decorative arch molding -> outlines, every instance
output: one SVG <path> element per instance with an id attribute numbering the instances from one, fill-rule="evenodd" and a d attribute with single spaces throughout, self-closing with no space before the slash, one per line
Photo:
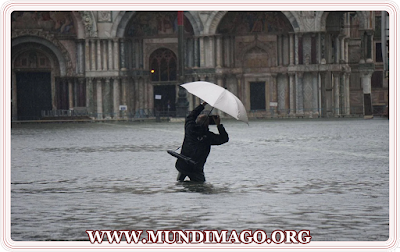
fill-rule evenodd
<path id="1" fill-rule="evenodd" d="M 35 30 L 22 30 L 20 31 L 16 31 L 12 32 L 12 47 L 14 47 L 25 43 L 27 44 L 32 43 L 36 43 L 44 46 L 48 48 L 53 52 L 57 59 L 60 69 L 60 77 L 71 76 L 73 75 L 72 63 L 68 52 L 62 44 L 51 34 L 47 32 Z"/>
<path id="2" fill-rule="evenodd" d="M 206 23 L 204 33 L 207 34 L 215 34 L 217 30 L 218 26 L 222 19 L 228 12 L 229 11 L 216 11 L 211 13 L 209 18 Z M 299 23 L 298 23 L 297 19 L 293 14 L 291 11 L 282 11 L 283 14 L 287 17 L 295 32 L 300 31 Z"/>
<path id="3" fill-rule="evenodd" d="M 33 52 L 38 53 L 44 56 L 49 60 L 50 64 L 50 66 L 53 70 L 54 77 L 55 76 L 60 76 L 60 71 L 59 62 L 57 56 L 48 47 L 37 43 L 31 42 L 27 44 L 23 43 L 22 43 L 13 47 L 12 51 L 13 50 L 11 58 L 11 64 L 14 70 L 15 69 L 27 69 L 31 70 L 32 68 L 28 67 L 18 68 L 18 66 L 16 66 L 16 61 L 20 56 L 26 54 L 24 53 L 35 51 Z M 32 69 L 40 69 L 40 67 L 36 67 L 36 66 Z"/>
<path id="4" fill-rule="evenodd" d="M 202 30 L 204 28 L 202 23 L 198 15 L 194 15 L 194 13 L 190 11 L 186 12 L 184 12 L 184 14 L 190 22 L 193 29 L 194 35 L 200 35 Z"/>
<path id="5" fill-rule="evenodd" d="M 82 16 L 79 12 L 75 11 L 72 11 L 71 14 L 71 16 L 74 22 L 76 33 L 77 38 L 80 39 L 84 39 L 85 37 L 85 29 L 83 21 Z"/>
<path id="6" fill-rule="evenodd" d="M 301 31 L 301 27 L 298 21 L 298 17 L 295 15 L 293 14 L 296 12 L 288 11 L 282 11 L 282 13 L 286 16 L 293 28 L 294 32 L 298 32 Z"/>
<path id="7" fill-rule="evenodd" d="M 86 37 L 97 37 L 98 35 L 97 24 L 96 20 L 92 11 L 80 11 L 81 17 L 84 27 L 84 29 Z"/>
<path id="8" fill-rule="evenodd" d="M 119 37 L 121 38 L 125 36 L 125 31 L 129 22 L 135 14 L 137 12 L 133 11 L 120 11 L 114 21 L 114 23 L 111 29 L 111 37 Z M 195 35 L 199 35 L 202 29 L 201 22 L 199 18 L 195 16 L 194 16 L 192 12 L 184 12 L 185 16 L 187 17 L 191 24 Z"/>
<path id="9" fill-rule="evenodd" d="M 113 37 L 119 37 L 121 38 L 125 36 L 125 31 L 129 22 L 134 15 L 135 13 L 135 11 L 120 11 L 114 21 L 113 26 L 112 25 L 110 36 Z"/>
<path id="10" fill-rule="evenodd" d="M 206 34 L 215 34 L 217 30 L 219 24 L 228 11 L 214 11 L 209 14 L 209 18 L 207 19 L 205 24 L 203 33 Z"/>
<path id="11" fill-rule="evenodd" d="M 364 11 L 356 11 L 356 12 L 360 19 L 360 25 L 359 29 L 362 30 L 371 29 L 368 24 L 369 22 L 369 15 Z M 320 24 L 320 30 L 326 32 L 326 22 L 327 18 L 330 13 L 329 11 L 327 12 L 322 12 L 324 13 L 320 15 L 320 19 L 316 21 Z"/>
<path id="12" fill-rule="evenodd" d="M 149 59 L 150 61 L 150 57 L 156 50 L 161 49 L 167 49 L 173 52 L 177 57 L 178 53 L 178 45 L 176 44 L 162 44 L 164 45 L 156 44 L 149 44 L 149 45 L 145 47 L 144 52 L 143 68 L 149 70 L 150 64 Z"/>

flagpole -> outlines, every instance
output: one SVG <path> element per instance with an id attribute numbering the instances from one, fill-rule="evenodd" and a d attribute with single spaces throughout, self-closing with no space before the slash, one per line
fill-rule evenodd
<path id="1" fill-rule="evenodd" d="M 181 84 L 185 83 L 185 75 L 184 71 L 185 67 L 184 61 L 185 63 L 185 51 L 184 28 L 184 12 L 182 11 L 178 11 L 177 23 L 178 25 L 178 62 L 179 74 L 178 79 L 179 77 L 179 83 Z M 178 97 L 176 105 L 176 116 L 179 117 L 186 117 L 188 111 L 188 107 L 189 103 L 187 100 L 186 95 L 187 94 L 185 89 L 179 86 Z"/>

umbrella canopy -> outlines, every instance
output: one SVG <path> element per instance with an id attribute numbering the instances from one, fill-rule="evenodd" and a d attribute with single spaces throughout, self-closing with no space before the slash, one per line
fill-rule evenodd
<path id="1" fill-rule="evenodd" d="M 230 115 L 236 119 L 248 123 L 248 119 L 246 110 L 243 104 L 235 95 L 224 88 L 217 85 L 213 83 L 202 81 L 197 81 L 195 82 L 186 83 L 181 85 L 184 88 L 190 93 L 205 101 L 211 106 L 216 108 Z"/>

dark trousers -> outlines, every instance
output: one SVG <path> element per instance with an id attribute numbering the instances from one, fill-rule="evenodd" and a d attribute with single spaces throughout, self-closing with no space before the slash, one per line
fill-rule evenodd
<path id="1" fill-rule="evenodd" d="M 178 175 L 177 180 L 183 182 L 187 176 L 190 178 L 190 181 L 197 182 L 205 182 L 205 179 L 204 172 L 200 171 L 202 172 L 197 172 L 183 173 L 179 172 Z"/>

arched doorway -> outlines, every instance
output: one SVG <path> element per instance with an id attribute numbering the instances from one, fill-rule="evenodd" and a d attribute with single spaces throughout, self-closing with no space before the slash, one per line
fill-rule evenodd
<path id="1" fill-rule="evenodd" d="M 177 58 L 175 54 L 170 50 L 166 48 L 160 48 L 152 53 L 149 60 L 150 64 L 150 68 L 151 80 L 153 85 L 154 99 L 154 106 L 155 110 L 166 116 L 173 116 L 175 112 L 176 89 L 177 73 Z"/>
<path id="2" fill-rule="evenodd" d="M 16 90 L 13 94 L 17 96 L 13 98 L 13 102 L 17 102 L 17 120 L 36 120 L 41 118 L 41 111 L 47 111 L 52 110 L 51 78 L 51 64 L 49 59 L 45 54 L 35 50 L 29 50 L 22 53 L 15 59 L 14 64 L 15 74 Z"/>

